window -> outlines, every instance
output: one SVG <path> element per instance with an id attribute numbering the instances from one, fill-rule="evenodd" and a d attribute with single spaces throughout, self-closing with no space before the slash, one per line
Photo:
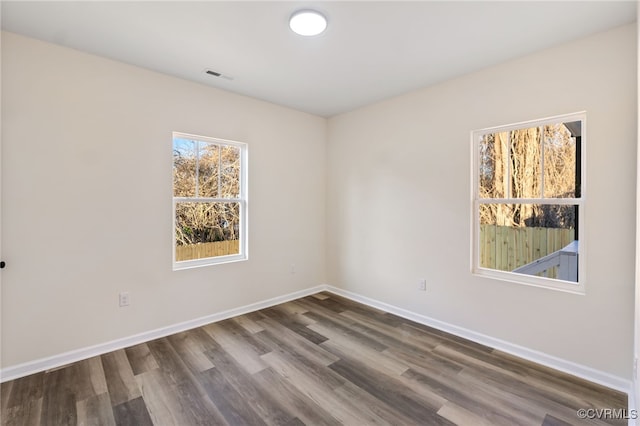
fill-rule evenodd
<path id="1" fill-rule="evenodd" d="M 472 273 L 524 284 L 546 287 L 584 294 L 584 208 L 583 149 L 585 141 L 585 113 L 580 113 L 472 132 L 473 160 L 473 214 Z"/>
<path id="2" fill-rule="evenodd" d="M 246 186 L 247 162 L 247 146 L 243 143 L 178 133 L 173 133 L 173 197 L 174 239 L 173 270 L 247 259 L 247 190 Z"/>

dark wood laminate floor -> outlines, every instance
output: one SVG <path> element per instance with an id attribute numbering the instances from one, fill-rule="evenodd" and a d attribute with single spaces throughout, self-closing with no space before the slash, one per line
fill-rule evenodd
<path id="1" fill-rule="evenodd" d="M 291 302 L 121 350 L 2 384 L 1 403 L 2 425 L 285 425 L 511 425 L 627 424 L 626 420 L 581 420 L 576 413 L 581 408 L 627 410 L 626 395 L 401 318 L 381 312 L 329 293 L 321 293 Z"/>

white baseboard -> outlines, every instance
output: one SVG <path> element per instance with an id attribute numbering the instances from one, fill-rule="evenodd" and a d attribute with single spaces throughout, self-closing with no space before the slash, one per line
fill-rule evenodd
<path id="1" fill-rule="evenodd" d="M 585 379 L 628 394 L 631 408 L 631 381 L 601 371 L 486 335 L 432 318 L 329 285 L 321 285 L 280 296 L 184 322 L 104 343 L 5 368 L 0 370 L 0 382 L 4 382 L 78 361 L 152 340 L 272 306 L 323 291 L 328 291 L 355 301 L 399 316 L 511 354 Z"/>
<path id="2" fill-rule="evenodd" d="M 355 301 L 437 329 L 502 351 L 539 364 L 555 369 L 622 392 L 630 395 L 631 381 L 620 377 L 544 353 L 495 338 L 461 327 L 419 314 L 345 290 L 328 285 L 325 290 Z"/>
<path id="3" fill-rule="evenodd" d="M 326 285 L 318 286 L 236 308 L 209 315 L 195 319 L 108 342 L 52 356 L 5 368 L 0 370 L 0 383 L 62 366 L 74 362 L 83 360 L 117 350 L 198 327 L 272 306 L 320 292 L 327 289 Z"/>

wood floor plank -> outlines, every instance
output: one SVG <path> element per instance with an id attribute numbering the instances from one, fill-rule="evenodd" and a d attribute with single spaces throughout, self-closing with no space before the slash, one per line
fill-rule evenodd
<path id="1" fill-rule="evenodd" d="M 411 332 L 406 328 L 394 327 L 374 320 L 361 314 L 347 310 L 340 313 L 340 315 L 353 321 L 353 329 L 361 333 L 369 336 L 379 341 L 388 347 L 399 348 L 403 348 L 409 351 L 422 352 L 429 352 L 441 343 L 441 339 L 432 338 L 423 334 L 417 335 Z"/>
<path id="2" fill-rule="evenodd" d="M 306 373 L 316 381 L 320 382 L 332 389 L 338 388 L 344 384 L 344 379 L 327 368 L 326 362 L 323 362 L 323 358 L 318 359 L 314 357 L 307 358 L 304 353 L 296 351 L 291 351 L 288 342 L 283 341 L 277 333 L 265 331 L 255 336 L 273 347 L 271 353 L 275 354 L 291 366 Z"/>
<path id="3" fill-rule="evenodd" d="M 159 368 L 136 376 L 150 415 L 156 424 L 157 417 L 161 419 L 165 416 L 156 414 L 154 410 L 160 409 L 163 414 L 167 405 L 176 416 L 177 424 L 209 424 L 209 418 L 218 419 L 219 423 L 224 423 L 223 417 L 208 396 L 208 391 L 199 380 L 200 372 L 190 369 L 188 365 L 176 351 L 169 338 L 163 338 L 148 343 L 148 347 L 159 365 Z M 161 389 L 153 389 L 154 382 L 159 385 Z M 208 343 L 203 341 L 199 343 L 206 348 Z M 153 405 L 149 400 L 154 400 Z M 180 408 L 176 412 L 176 407 Z"/>
<path id="4" fill-rule="evenodd" d="M 86 360 L 80 361 L 76 363 L 71 367 L 74 372 L 74 392 L 76 400 L 80 401 L 89 398 L 107 393 L 108 390 L 102 363 L 100 357 L 93 357 Z"/>
<path id="5" fill-rule="evenodd" d="M 9 408 L 18 406 L 27 401 L 42 399 L 44 390 L 44 381 L 45 373 L 37 373 L 32 375 L 31 375 L 14 380 L 10 382 L 6 382 L 2 384 L 2 400 L 3 408 Z"/>
<path id="6" fill-rule="evenodd" d="M 446 398 L 428 387 L 422 386 L 406 376 L 407 370 L 399 375 L 394 373 L 388 374 L 381 370 L 379 365 L 375 363 L 360 357 L 358 352 L 354 352 L 347 354 L 341 352 L 341 362 L 358 373 L 350 376 L 349 380 L 365 389 L 376 389 L 376 393 L 371 394 L 377 397 L 381 394 L 376 386 L 372 386 L 378 382 L 389 392 L 397 392 L 403 390 L 412 395 L 423 405 L 428 407 L 435 411 L 448 401 Z M 357 378 L 358 382 L 353 382 L 352 378 Z"/>
<path id="7" fill-rule="evenodd" d="M 360 340 L 352 339 L 350 335 L 345 335 L 335 331 L 331 328 L 319 323 L 308 326 L 329 339 L 320 345 L 339 358 L 346 358 L 352 356 L 356 357 L 362 362 L 369 365 L 375 365 L 377 370 L 381 373 L 392 375 L 400 375 L 408 369 L 409 367 L 396 359 L 388 356 L 383 352 L 378 351 L 362 344 Z"/>
<path id="8" fill-rule="evenodd" d="M 287 378 L 292 374 L 297 375 L 305 381 L 310 383 L 319 384 L 322 389 L 332 390 L 341 386 L 344 384 L 344 379 L 324 365 L 314 364 L 302 358 L 281 349 L 275 349 L 275 350 L 261 357 L 271 369 L 283 377 Z M 300 390 L 304 392 L 305 388 Z"/>
<path id="9" fill-rule="evenodd" d="M 316 302 L 318 307 L 322 305 L 323 309 L 329 310 L 335 313 L 340 313 L 347 309 L 348 309 L 338 298 L 329 296 L 325 299 L 320 300 Z"/>
<path id="10" fill-rule="evenodd" d="M 125 352 L 133 373 L 135 375 L 155 369 L 159 367 L 155 359 L 151 353 L 146 343 L 142 343 L 125 349 Z"/>
<path id="11" fill-rule="evenodd" d="M 203 398 L 196 385 L 186 380 L 176 380 L 167 376 L 160 368 L 136 376 L 145 403 L 150 417 L 154 425 L 192 425 L 227 424 L 217 408 L 209 398 Z"/>
<path id="12" fill-rule="evenodd" d="M 190 370 L 185 362 L 176 351 L 168 338 L 151 341 L 148 344 L 150 351 L 158 364 L 160 370 L 169 383 L 176 385 L 185 381 L 193 382 L 193 372 Z M 153 370 L 146 373 L 152 373 L 157 370 Z"/>
<path id="13" fill-rule="evenodd" d="M 4 426 L 37 426 L 41 424 L 42 412 L 42 406 L 43 398 L 38 398 L 36 399 L 30 399 L 23 403 L 12 407 L 3 409 L 0 415 L 1 424 Z"/>
<path id="14" fill-rule="evenodd" d="M 298 315 L 298 314 L 302 314 L 308 311 L 308 310 L 294 301 L 290 301 L 285 303 L 273 306 L 272 309 L 278 310 L 282 312 L 286 315 L 290 317 L 294 317 Z"/>
<path id="15" fill-rule="evenodd" d="M 367 421 L 357 415 L 357 409 L 350 404 L 350 401 L 346 401 L 339 398 L 332 387 L 327 385 L 325 381 L 319 381 L 307 371 L 298 368 L 274 351 L 262 356 L 272 369 L 283 378 L 288 381 L 301 393 L 305 395 L 322 407 L 331 407 L 331 414 L 343 424 L 349 424 L 353 425 L 362 424 L 372 424 L 371 420 Z"/>
<path id="16" fill-rule="evenodd" d="M 106 380 L 108 392 L 113 406 L 117 405 L 128 401 L 140 397 L 141 393 L 136 380 L 127 356 L 124 350 L 118 350 L 102 355 L 101 359 Z"/>
<path id="17" fill-rule="evenodd" d="M 116 425 L 115 421 L 109 394 L 106 392 L 101 394 L 92 396 L 77 402 L 77 422 L 78 426 L 107 426 Z"/>
<path id="18" fill-rule="evenodd" d="M 400 410 L 396 410 L 391 406 L 379 403 L 381 402 L 369 393 L 349 381 L 344 383 L 346 384 L 334 390 L 341 399 L 349 401 L 358 408 L 358 412 L 363 412 L 369 418 L 379 419 L 377 424 L 396 425 L 410 425 L 416 422 L 405 416 Z"/>
<path id="19" fill-rule="evenodd" d="M 398 410 L 418 424 L 441 425 L 452 425 L 455 424 L 437 414 L 438 407 L 429 406 L 426 401 L 402 388 L 395 380 L 386 377 L 382 380 L 376 380 L 376 372 L 361 365 L 356 366 L 344 360 L 340 360 L 329 367 L 346 379 L 378 399 L 382 404 L 386 404 Z"/>
<path id="20" fill-rule="evenodd" d="M 441 344 L 446 342 L 449 346 L 461 351 L 471 350 L 490 353 L 493 352 L 494 349 L 485 345 L 475 342 L 466 339 L 423 324 L 416 323 L 412 321 L 400 318 L 398 328 L 408 330 L 414 333 L 422 333 L 426 336 L 432 337 L 436 337 L 442 340 Z"/>
<path id="21" fill-rule="evenodd" d="M 252 375 L 257 384 L 264 389 L 269 389 L 274 394 L 278 396 L 285 409 L 306 425 L 325 426 L 336 426 L 342 424 L 332 414 L 332 407 L 321 407 L 318 403 L 299 391 L 290 381 L 274 372 L 269 368 Z"/>
<path id="22" fill-rule="evenodd" d="M 319 303 L 324 307 L 331 307 L 335 312 L 340 313 L 348 310 L 357 313 L 374 318 L 381 323 L 390 325 L 396 327 L 406 322 L 406 320 L 397 316 L 376 308 L 368 306 L 362 304 L 343 297 L 327 293 L 330 297 L 326 300 Z"/>
<path id="23" fill-rule="evenodd" d="M 283 320 L 283 325 L 290 324 L 293 326 L 294 331 L 305 333 L 307 331 L 303 328 L 315 322 L 316 321 L 304 315 L 309 310 L 295 301 L 290 301 L 285 304 L 273 306 L 270 311 L 280 312 L 283 314 L 279 317 Z M 316 341 L 312 338 L 305 336 L 315 343 L 321 343 L 322 339 Z"/>
<path id="24" fill-rule="evenodd" d="M 325 293 L 318 293 L 311 296 L 312 297 L 319 300 L 324 300 L 330 297 Z"/>
<path id="25" fill-rule="evenodd" d="M 260 346 L 250 333 L 243 333 L 238 330 L 241 329 L 236 323 L 226 322 L 226 325 L 234 324 L 238 329 L 226 329 L 223 324 L 217 323 L 211 324 L 204 326 L 204 330 L 229 353 L 251 374 L 258 372 L 267 367 L 260 357 L 264 353 L 269 350 Z M 251 340 L 248 340 L 247 336 L 251 336 Z"/>
<path id="26" fill-rule="evenodd" d="M 419 373 L 413 370 L 409 370 L 403 376 L 418 384 L 435 392 L 446 400 L 463 407 L 479 416 L 487 418 L 495 425 L 539 425 L 544 417 L 544 413 L 530 407 L 519 398 L 512 398 L 487 386 L 483 386 L 483 383 L 476 383 L 476 387 L 469 384 L 463 386 L 457 375 L 449 377 L 433 377 Z"/>
<path id="27" fill-rule="evenodd" d="M 624 414 L 627 407 L 627 395 L 436 329 L 375 309 L 327 292 L 323 292 L 278 305 L 4 383 L 0 387 L 0 426 L 54 425 L 178 425 L 284 425 L 288 426 L 385 425 L 525 425 L 530 426 L 577 425 L 624 425 L 627 420 L 611 418 L 579 419 L 577 413 L 578 408 L 598 408 Z"/>
<path id="28" fill-rule="evenodd" d="M 473 368 L 465 368 L 459 375 L 461 381 L 472 389 L 477 386 L 493 394 L 502 394 L 504 399 L 519 401 L 520 410 L 536 410 L 539 415 L 545 415 L 542 413 L 547 413 L 571 423 L 597 425 L 604 425 L 608 423 L 596 419 L 584 420 L 576 419 L 577 415 L 577 409 L 563 404 L 556 401 L 556 396 L 531 387 L 524 382 L 513 378 L 507 375 L 499 376 L 490 371 Z M 513 413 L 516 409 L 512 407 L 506 410 L 503 406 L 502 411 L 509 413 Z M 568 395 L 567 398 L 573 398 Z"/>
<path id="29" fill-rule="evenodd" d="M 118 426 L 126 426 L 130 425 L 141 426 L 153 426 L 153 421 L 152 421 L 143 398 L 139 397 L 117 405 L 113 407 L 114 420 Z"/>
<path id="30" fill-rule="evenodd" d="M 458 364 L 450 362 L 444 358 L 436 356 L 430 352 L 417 352 L 413 350 L 407 350 L 403 347 L 395 347 L 391 346 L 383 352 L 383 353 L 400 361 L 414 370 L 432 376 L 441 376 L 448 377 L 459 373 L 464 367 Z"/>
<path id="31" fill-rule="evenodd" d="M 76 425 L 77 421 L 76 400 L 73 391 L 74 385 L 73 380 L 74 376 L 73 371 L 73 366 L 67 366 L 67 367 L 51 371 L 45 374 L 43 386 L 43 398 L 41 414 L 41 426 L 70 425 Z"/>
<path id="32" fill-rule="evenodd" d="M 177 353 L 190 370 L 194 372 L 201 372 L 214 367 L 214 365 L 211 361 L 205 354 L 207 347 L 199 342 L 196 336 L 193 336 L 190 330 L 167 337 L 168 339 Z"/>
<path id="33" fill-rule="evenodd" d="M 264 317 L 273 320 L 273 322 L 278 324 L 286 328 L 310 341 L 311 343 L 318 344 L 324 342 L 327 338 L 315 332 L 311 329 L 307 327 L 310 321 L 298 321 L 297 317 L 297 313 L 289 315 L 284 311 L 279 310 L 275 308 L 261 310 L 260 312 Z"/>
<path id="34" fill-rule="evenodd" d="M 515 395 L 520 395 L 524 398 L 537 400 L 546 405 L 566 406 L 573 412 L 582 407 L 588 407 L 590 397 L 585 397 L 584 394 L 575 390 L 574 378 L 567 377 L 567 382 L 555 384 L 546 382 L 528 372 L 527 363 L 523 362 L 516 366 L 505 362 L 497 356 L 479 351 L 468 350 L 463 353 L 444 344 L 434 349 L 434 353 L 439 353 L 446 357 L 457 361 L 468 366 L 460 375 L 474 375 L 485 381 L 510 390 Z M 587 389 L 582 389 L 582 392 L 591 392 Z M 558 377 L 565 374 L 557 372 Z"/>
<path id="35" fill-rule="evenodd" d="M 249 315 L 245 315 L 233 318 L 233 320 L 250 333 L 253 334 L 258 333 L 264 330 L 261 326 L 254 321 Z"/>
<path id="36" fill-rule="evenodd" d="M 211 358 L 217 367 L 217 370 L 228 384 L 233 387 L 243 400 L 245 405 L 251 406 L 260 418 L 268 425 L 284 425 L 292 423 L 295 416 L 290 415 L 282 406 L 277 394 L 271 393 L 270 389 L 261 386 L 254 382 L 252 375 L 248 373 L 237 363 L 233 357 L 229 356 L 221 347 L 216 350 L 207 351 L 207 356 Z"/>
<path id="37" fill-rule="evenodd" d="M 571 426 L 571 423 L 566 422 L 556 418 L 554 416 L 548 415 L 546 415 L 544 420 L 542 424 L 542 426 Z"/>
<path id="38" fill-rule="evenodd" d="M 314 326 L 323 325 L 330 328 L 336 332 L 344 335 L 351 339 L 360 341 L 362 344 L 380 352 L 388 348 L 376 338 L 373 338 L 356 330 L 352 321 L 345 317 L 320 308 L 316 310 L 307 312 L 304 315 L 315 320 L 314 324 L 308 325 L 312 330 Z"/>
<path id="39" fill-rule="evenodd" d="M 197 340 L 198 344 L 204 353 L 210 350 L 215 350 L 219 348 L 220 344 L 214 340 L 210 333 L 207 332 L 204 327 L 201 327 L 187 331 L 194 340 Z"/>
<path id="40" fill-rule="evenodd" d="M 512 371 L 517 369 L 517 365 L 522 367 L 521 373 L 529 379 L 534 379 L 542 389 L 552 388 L 570 394 L 578 394 L 587 399 L 596 397 L 601 400 L 604 405 L 615 406 L 626 404 L 627 396 L 623 393 L 618 391 L 614 391 L 599 384 L 590 382 L 581 378 L 567 374 L 560 373 L 556 370 L 522 359 L 501 351 L 493 350 L 492 355 L 501 359 L 500 365 L 504 366 Z"/>
<path id="41" fill-rule="evenodd" d="M 153 370 L 135 376 L 135 380 L 138 382 L 142 397 L 146 405 L 149 415 L 152 420 L 153 424 L 187 424 L 188 419 L 184 415 L 177 399 L 171 389 L 172 384 L 161 374 L 160 370 Z"/>
<path id="42" fill-rule="evenodd" d="M 296 353 L 307 359 L 311 362 L 320 364 L 325 366 L 339 359 L 330 352 L 326 350 L 321 346 L 314 344 L 307 339 L 276 322 L 268 318 L 264 318 L 258 322 L 264 325 L 266 329 L 262 332 L 254 335 L 272 350 L 279 347 L 287 349 L 291 353 Z M 328 339 L 324 338 L 323 341 Z"/>
<path id="43" fill-rule="evenodd" d="M 175 385 L 175 390 L 177 397 L 174 396 L 190 420 L 186 424 L 201 425 L 206 425 L 222 423 L 222 419 L 221 414 L 217 406 L 208 398 L 208 394 L 200 382 L 184 381 Z"/>
<path id="44" fill-rule="evenodd" d="M 1 383 L 0 384 L 0 406 L 4 408 L 9 406 L 9 397 L 13 386 L 16 381 L 17 380 L 11 380 L 13 381 L 9 381 Z"/>
<path id="45" fill-rule="evenodd" d="M 474 413 L 452 402 L 447 402 L 436 412 L 441 416 L 458 425 L 488 426 L 496 426 L 496 423 L 487 416 Z"/>
<path id="46" fill-rule="evenodd" d="M 263 346 L 261 342 L 255 339 L 253 333 L 249 333 L 233 319 L 228 319 L 210 325 L 213 327 L 220 327 L 229 335 L 233 336 L 236 341 L 244 345 L 248 345 L 257 355 L 261 355 L 270 351 L 268 347 Z"/>
<path id="47" fill-rule="evenodd" d="M 205 389 L 210 399 L 215 405 L 226 423 L 230 425 L 253 425 L 260 426 L 266 424 L 256 412 L 252 406 L 244 403 L 242 397 L 234 387 L 228 382 L 217 368 L 213 368 L 204 372 L 198 374 L 198 378 Z"/>

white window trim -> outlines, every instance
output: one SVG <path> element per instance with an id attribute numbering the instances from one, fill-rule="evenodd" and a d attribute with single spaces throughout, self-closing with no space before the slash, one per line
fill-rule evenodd
<path id="1" fill-rule="evenodd" d="M 176 203 L 181 201 L 192 200 L 188 197 L 172 197 L 172 226 L 171 230 L 172 234 L 172 266 L 174 271 L 213 265 L 243 261 L 248 260 L 248 191 L 247 183 L 248 181 L 248 152 L 246 143 L 179 132 L 172 132 L 172 139 L 181 138 L 194 140 L 221 145 L 234 146 L 240 148 L 240 191 L 239 198 L 199 198 L 198 201 L 209 202 L 238 202 L 240 206 L 240 228 L 239 253 L 234 255 L 221 256 L 181 261 L 176 261 L 175 236 L 175 225 Z M 173 179 L 171 185 L 172 187 L 171 192 L 173 195 Z"/>
<path id="2" fill-rule="evenodd" d="M 586 112 L 581 112 L 516 123 L 508 125 L 475 130 L 471 132 L 471 204 L 471 232 L 472 238 L 470 254 L 471 274 L 478 276 L 519 284 L 556 290 L 575 294 L 584 295 L 586 291 L 586 258 L 587 248 L 585 227 L 586 215 L 586 149 L 587 133 Z M 578 267 L 578 283 L 572 282 L 480 267 L 479 262 L 480 257 L 479 240 L 479 205 L 481 204 L 479 196 L 479 159 L 478 140 L 483 135 L 491 133 L 502 132 L 563 122 L 571 122 L 574 121 L 581 121 L 581 198 L 561 199 L 550 198 L 542 199 L 518 199 L 519 202 L 538 202 L 577 205 L 580 213 L 578 219 L 578 229 L 580 229 Z M 506 202 L 513 203 L 514 199 L 491 199 L 491 202 L 501 203 Z"/>

